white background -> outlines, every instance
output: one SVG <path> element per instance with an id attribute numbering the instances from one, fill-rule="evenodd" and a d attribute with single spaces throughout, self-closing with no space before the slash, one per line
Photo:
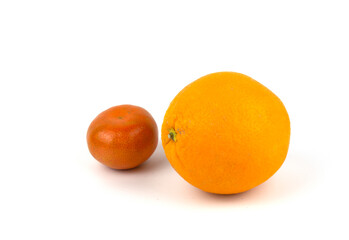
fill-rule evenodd
<path id="1" fill-rule="evenodd" d="M 348 175 L 349 161 L 348 142 L 349 20 L 347 1 L 86 1 L 20 1 L 0 1 L 0 161 L 0 239 L 278 239 L 314 239 L 318 237 L 334 239 L 348 239 Z M 265 85 L 282 99 L 290 115 L 292 132 L 289 154 L 282 168 L 269 180 L 255 189 L 242 194 L 225 196 L 205 193 L 189 185 L 168 164 L 160 144 L 152 157 L 138 168 L 128 171 L 113 171 L 99 164 L 88 152 L 85 136 L 89 124 L 98 113 L 112 106 L 126 103 L 142 106 L 152 114 L 160 128 L 164 114 L 171 100 L 187 84 L 204 75 L 219 71 L 236 71 L 250 76 Z"/>

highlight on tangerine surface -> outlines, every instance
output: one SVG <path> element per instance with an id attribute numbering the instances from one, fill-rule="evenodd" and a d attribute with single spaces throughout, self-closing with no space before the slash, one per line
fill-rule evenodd
<path id="1" fill-rule="evenodd" d="M 203 191 L 220 194 L 232 194 L 246 191 L 259 185 L 271 177 L 282 165 L 287 155 L 290 139 L 290 120 L 285 107 L 279 98 L 267 88 L 253 79 L 240 73 L 230 72 L 218 72 L 204 76 L 193 82 L 180 91 L 171 103 L 165 114 L 161 131 L 161 138 L 166 156 L 174 169 L 188 182 Z"/>

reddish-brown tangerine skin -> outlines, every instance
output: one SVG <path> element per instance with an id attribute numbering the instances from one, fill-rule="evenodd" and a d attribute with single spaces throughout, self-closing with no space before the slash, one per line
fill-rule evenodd
<path id="1" fill-rule="evenodd" d="M 158 129 L 155 121 L 148 111 L 140 107 L 131 105 L 120 105 L 108 109 L 97 116 L 91 123 L 87 132 L 87 140 L 89 151 L 96 160 L 109 167 L 115 169 L 130 169 L 136 167 L 148 159 L 156 149 L 158 142 Z"/>

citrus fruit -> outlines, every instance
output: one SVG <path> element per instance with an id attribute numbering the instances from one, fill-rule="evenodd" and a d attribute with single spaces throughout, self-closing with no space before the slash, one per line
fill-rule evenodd
<path id="1" fill-rule="evenodd" d="M 171 103 L 165 115 L 161 131 L 161 137 L 166 156 L 174 169 L 188 182 L 203 191 L 220 194 L 230 194 L 243 192 L 255 187 L 267 180 L 281 167 L 287 155 L 290 138 L 290 122 L 288 114 L 281 100 L 272 92 L 264 86 L 246 75 L 233 72 L 217 72 L 205 76 L 191 83 L 178 93 Z"/>
<path id="2" fill-rule="evenodd" d="M 98 115 L 91 123 L 87 132 L 87 141 L 89 150 L 93 157 L 103 164 L 114 169 L 128 169 L 136 167 L 148 159 L 152 154 L 156 148 L 158 141 L 158 131 L 156 123 L 150 113 L 141 107 L 130 105 L 120 105 L 108 109 Z"/>

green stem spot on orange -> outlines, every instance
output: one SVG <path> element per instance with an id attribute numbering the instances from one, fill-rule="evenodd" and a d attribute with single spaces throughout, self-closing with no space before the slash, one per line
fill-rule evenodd
<path id="1" fill-rule="evenodd" d="M 177 133 L 176 132 L 172 127 L 169 131 L 168 138 L 174 141 L 175 143 L 176 141 L 176 137 Z"/>

